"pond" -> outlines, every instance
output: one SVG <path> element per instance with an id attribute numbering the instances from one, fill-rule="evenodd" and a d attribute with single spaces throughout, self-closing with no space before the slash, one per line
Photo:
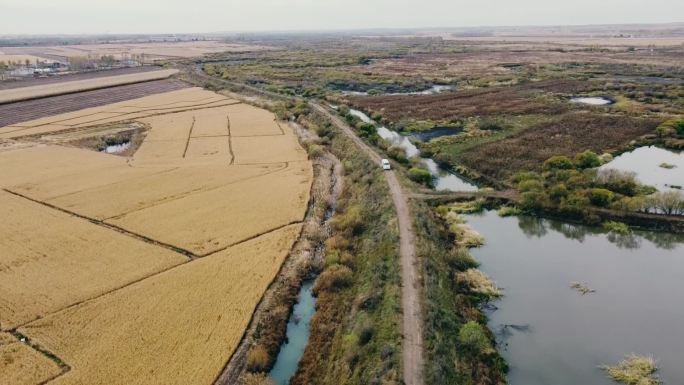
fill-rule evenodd
<path id="1" fill-rule="evenodd" d="M 582 104 L 593 105 L 597 106 L 613 104 L 614 102 L 611 100 L 606 98 L 600 97 L 576 97 L 576 98 L 569 99 L 572 101 L 570 102 Z"/>
<path id="2" fill-rule="evenodd" d="M 424 91 L 406 92 L 382 93 L 377 93 L 377 95 L 392 96 L 415 95 L 431 95 L 449 91 L 454 89 L 454 87 L 449 85 L 434 85 Z M 374 95 L 375 93 L 355 91 L 344 91 L 341 93 L 348 95 L 365 96 L 370 95 Z"/>
<path id="3" fill-rule="evenodd" d="M 423 142 L 428 142 L 433 139 L 445 136 L 456 135 L 463 132 L 463 128 L 459 127 L 436 127 L 430 130 L 415 132 L 410 134 L 410 137 L 416 140 Z"/>
<path id="4" fill-rule="evenodd" d="M 315 298 L 312 293 L 313 281 L 305 281 L 302 285 L 298 298 L 298 302 L 295 306 L 288 322 L 286 334 L 287 338 L 286 342 L 282 344 L 274 366 L 269 375 L 276 385 L 287 385 L 290 379 L 296 372 L 300 360 L 303 354 L 309 338 L 309 328 L 311 320 L 315 312 Z"/>
<path id="5" fill-rule="evenodd" d="M 603 229 L 529 217 L 500 218 L 494 210 L 483 214 L 467 216 L 468 223 L 485 237 L 486 245 L 471 252 L 481 263 L 481 268 L 504 290 L 504 297 L 492 304 L 495 310 L 488 310 L 489 324 L 495 333 L 503 355 L 510 365 L 509 380 L 512 385 L 588 384 L 612 385 L 599 365 L 618 363 L 626 353 L 652 355 L 659 361 L 661 379 L 667 384 L 684 384 L 684 333 L 682 327 L 684 318 L 682 274 L 684 270 L 684 236 L 663 233 L 639 232 L 624 236 L 606 233 Z M 570 287 L 572 282 L 582 282 L 596 292 L 583 295 Z"/>
<path id="6" fill-rule="evenodd" d="M 462 177 L 439 167 L 437 163 L 431 158 L 423 158 L 422 161 L 426 167 L 434 177 L 434 186 L 436 191 L 476 191 L 479 187 Z M 411 158 L 420 156 L 420 151 L 417 146 L 410 141 L 409 137 L 404 136 L 383 126 L 378 126 L 377 131 L 379 136 L 393 145 L 398 146 L 405 150 L 407 157 Z M 350 109 L 350 113 L 366 123 L 376 124 L 373 120 L 364 113 L 358 110 Z"/>
<path id="7" fill-rule="evenodd" d="M 107 145 L 104 150 L 105 153 L 112 154 L 116 154 L 121 153 L 129 149 L 131 144 L 130 142 L 124 142 L 124 143 L 112 145 Z"/>
<path id="8" fill-rule="evenodd" d="M 636 173 L 637 178 L 644 184 L 653 186 L 662 191 L 666 191 L 674 188 L 670 186 L 679 186 L 684 188 L 684 153 L 660 148 L 652 146 L 638 148 L 632 151 L 624 153 L 618 156 L 612 161 L 602 166 L 601 169 L 615 169 L 623 171 L 630 171 Z"/>

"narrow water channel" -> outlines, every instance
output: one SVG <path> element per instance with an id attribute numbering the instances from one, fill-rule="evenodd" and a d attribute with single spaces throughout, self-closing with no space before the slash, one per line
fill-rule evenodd
<path id="1" fill-rule="evenodd" d="M 295 375 L 309 339 L 310 331 L 310 323 L 315 311 L 316 300 L 312 292 L 315 276 L 302 282 L 297 301 L 289 318 L 287 326 L 285 342 L 281 345 L 280 350 L 269 376 L 276 385 L 288 385 L 291 378 Z M 337 173 L 333 170 L 331 175 L 330 196 L 330 201 L 323 218 L 322 229 L 326 240 L 330 235 L 330 220 L 335 215 L 337 207 L 338 186 Z M 325 248 L 325 242 L 321 241 L 315 248 L 313 257 L 316 261 L 324 258 Z"/>
<path id="2" fill-rule="evenodd" d="M 312 292 L 313 280 L 303 282 L 298 298 L 298 302 L 294 307 L 293 311 L 287 324 L 286 341 L 282 346 L 276 359 L 276 362 L 269 375 L 276 385 L 287 385 L 292 376 L 296 373 L 297 368 L 309 339 L 309 334 L 310 322 L 315 312 L 315 298 Z"/>
<path id="3" fill-rule="evenodd" d="M 438 191 L 474 191 L 479 190 L 477 186 L 464 178 L 440 167 L 432 158 L 423 158 L 422 160 L 426 167 L 434 177 L 434 188 Z M 383 126 L 378 126 L 377 131 L 379 136 L 392 144 L 400 147 L 404 149 L 408 158 L 420 156 L 420 151 L 416 145 L 412 143 L 409 137 L 404 136 Z M 376 124 L 373 120 L 360 110 L 350 109 L 350 113 L 366 123 Z"/>
<path id="4" fill-rule="evenodd" d="M 684 297 L 684 236 L 651 232 L 635 232 L 629 235 L 616 235 L 599 228 L 528 217 L 501 218 L 493 211 L 467 217 L 468 223 L 485 237 L 487 244 L 471 252 L 481 263 L 481 268 L 503 289 L 504 297 L 492 304 L 493 309 L 488 312 L 490 328 L 496 333 L 500 349 L 511 368 L 509 376 L 511 385 L 553 385 L 576 384 L 611 385 L 600 365 L 618 363 L 627 354 L 654 355 L 660 367 L 659 374 L 665 384 L 684 384 L 684 331 L 684 309 L 681 305 Z M 573 282 L 579 282 L 596 291 L 584 295 L 570 287 Z"/>

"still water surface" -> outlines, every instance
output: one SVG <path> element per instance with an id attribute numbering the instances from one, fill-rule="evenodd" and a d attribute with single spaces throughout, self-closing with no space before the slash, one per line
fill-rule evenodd
<path id="1" fill-rule="evenodd" d="M 684 384 L 684 236 L 650 232 L 636 232 L 629 236 L 615 236 L 598 228 L 527 217 L 500 218 L 493 210 L 480 215 L 468 215 L 468 223 L 486 238 L 486 245 L 471 252 L 482 263 L 481 267 L 504 291 L 504 297 L 492 304 L 499 309 L 489 311 L 490 326 L 495 332 L 503 354 L 511 368 L 509 375 L 511 385 L 608 385 L 615 384 L 605 377 L 600 365 L 617 363 L 625 354 L 634 353 L 654 356 L 659 361 L 661 378 L 667 384 Z M 597 292 L 584 295 L 570 288 L 571 282 L 584 282 Z"/>

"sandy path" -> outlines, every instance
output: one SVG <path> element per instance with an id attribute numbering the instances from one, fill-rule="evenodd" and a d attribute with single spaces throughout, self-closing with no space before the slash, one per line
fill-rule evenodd
<path id="1" fill-rule="evenodd" d="M 396 176 L 394 171 L 388 171 L 384 173 L 397 213 L 400 236 L 400 250 L 402 281 L 403 332 L 402 353 L 402 360 L 404 383 L 408 385 L 423 385 L 422 371 L 423 367 L 422 346 L 422 315 L 420 299 L 420 288 L 417 257 L 415 247 L 415 237 L 407 199 Z M 360 139 L 348 125 L 321 105 L 311 102 L 311 107 L 330 118 L 334 125 L 343 131 L 363 151 L 380 167 L 381 156 Z"/>

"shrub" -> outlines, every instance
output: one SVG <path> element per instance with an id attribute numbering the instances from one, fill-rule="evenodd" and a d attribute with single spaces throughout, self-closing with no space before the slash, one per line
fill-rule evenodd
<path id="1" fill-rule="evenodd" d="M 577 166 L 582 169 L 593 168 L 597 167 L 601 165 L 601 161 L 598 155 L 590 150 L 587 150 L 581 153 L 580 153 L 575 156 L 575 162 Z"/>
<path id="2" fill-rule="evenodd" d="M 523 212 L 519 208 L 510 206 L 502 206 L 497 212 L 500 217 L 516 216 L 521 214 Z"/>
<path id="3" fill-rule="evenodd" d="M 359 132 L 359 135 L 364 138 L 370 138 L 376 135 L 377 135 L 377 129 L 374 124 L 366 123 L 362 123 L 364 122 L 357 124 L 357 128 Z"/>
<path id="4" fill-rule="evenodd" d="M 474 321 L 470 321 L 460 327 L 458 335 L 459 342 L 467 349 L 476 355 L 487 354 L 494 351 L 491 345 L 491 341 L 490 341 L 481 325 Z"/>
<path id="5" fill-rule="evenodd" d="M 529 180 L 524 180 L 518 184 L 518 188 L 521 192 L 534 191 L 540 191 L 544 189 L 544 185 L 543 184 L 540 180 L 532 179 L 527 179 Z"/>
<path id="6" fill-rule="evenodd" d="M 311 159 L 317 158 L 323 155 L 324 152 L 322 147 L 318 145 L 314 144 L 310 144 L 307 149 L 308 154 Z"/>
<path id="7" fill-rule="evenodd" d="M 564 198 L 568 195 L 568 190 L 565 184 L 561 183 L 560 183 L 551 187 L 549 194 L 552 199 L 557 202 L 561 202 L 559 201 Z"/>
<path id="8" fill-rule="evenodd" d="M 433 182 L 433 177 L 431 173 L 427 170 L 421 168 L 413 167 L 408 171 L 408 175 L 411 180 L 415 182 L 420 183 L 427 186 L 431 186 Z"/>
<path id="9" fill-rule="evenodd" d="M 629 234 L 630 230 L 628 225 L 624 223 L 612 221 L 608 221 L 608 222 L 603 223 L 603 228 L 608 231 L 611 232 L 624 235 L 625 234 Z"/>
<path id="10" fill-rule="evenodd" d="M 604 170 L 601 170 L 596 174 L 595 183 L 600 186 L 623 195 L 632 196 L 636 195 L 639 190 L 639 184 L 636 178 L 636 174 L 632 172 L 626 172 L 613 169 L 608 169 Z"/>
<path id="11" fill-rule="evenodd" d="M 408 163 L 408 159 L 406 153 L 406 151 L 402 148 L 398 146 L 393 146 L 388 147 L 387 152 L 389 157 L 403 164 L 407 164 Z"/>
<path id="12" fill-rule="evenodd" d="M 314 286 L 314 292 L 327 291 L 334 291 L 350 286 L 353 280 L 353 272 L 349 267 L 340 265 L 332 265 L 320 274 L 316 280 Z"/>
<path id="13" fill-rule="evenodd" d="M 523 209 L 535 211 L 540 209 L 547 205 L 548 200 L 548 196 L 542 191 L 528 191 L 521 194 L 522 201 L 521 202 Z"/>
<path id="14" fill-rule="evenodd" d="M 573 169 L 575 166 L 571 159 L 565 156 L 553 156 L 545 161 L 543 165 L 543 170 L 552 170 Z"/>
<path id="15" fill-rule="evenodd" d="M 361 207 L 357 205 L 349 206 L 343 213 L 338 213 L 331 221 L 331 226 L 335 229 L 339 231 L 349 231 L 353 234 L 357 234 L 361 232 L 364 226 L 364 222 L 362 214 Z"/>
<path id="16" fill-rule="evenodd" d="M 601 207 L 608 207 L 612 203 L 615 198 L 615 194 L 611 191 L 606 189 L 600 188 L 594 188 L 589 191 L 589 198 L 591 203 L 596 206 Z"/>
<path id="17" fill-rule="evenodd" d="M 586 196 L 580 192 L 572 192 L 565 198 L 561 199 L 560 208 L 563 211 L 570 213 L 580 213 L 584 211 L 590 202 Z"/>
<path id="18" fill-rule="evenodd" d="M 537 180 L 541 181 L 542 180 L 542 176 L 535 172 L 518 172 L 512 178 L 514 183 L 519 183 L 526 180 Z"/>
<path id="19" fill-rule="evenodd" d="M 268 369 L 268 367 L 270 360 L 269 355 L 265 347 L 261 345 L 256 345 L 248 352 L 247 357 L 247 369 L 251 372 L 262 372 Z"/>

